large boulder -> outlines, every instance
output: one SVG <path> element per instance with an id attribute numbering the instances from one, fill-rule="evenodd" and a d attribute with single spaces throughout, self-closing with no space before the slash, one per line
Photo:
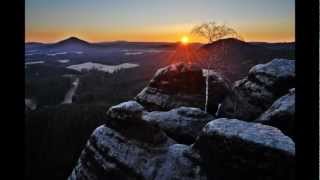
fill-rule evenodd
<path id="1" fill-rule="evenodd" d="M 207 176 L 202 167 L 202 161 L 198 153 L 189 146 L 181 144 L 174 144 L 169 147 L 165 155 L 165 160 L 159 163 L 159 169 L 155 169 L 156 175 L 152 178 L 146 178 L 144 179 L 165 180 L 207 180 Z"/>
<path id="2" fill-rule="evenodd" d="M 194 180 L 206 180 L 206 177 L 201 168 L 200 164 L 195 157 L 200 155 L 193 155 L 194 151 L 188 146 L 180 144 L 173 144 L 167 141 L 161 144 L 155 145 L 151 145 L 142 141 L 130 140 L 122 134 L 105 126 L 100 126 L 94 131 L 80 157 L 76 166 L 69 177 L 69 180 L 90 180 L 109 179 L 114 180 L 118 179 L 127 180 L 139 179 L 162 180 Z"/>
<path id="3" fill-rule="evenodd" d="M 141 119 L 142 113 L 146 113 L 141 105 L 134 101 L 129 101 L 110 108 L 107 113 L 109 118 L 105 125 L 98 127 L 92 134 L 80 156 L 77 164 L 69 177 L 70 180 L 91 179 L 89 180 L 109 179 L 113 180 L 120 179 L 126 180 L 141 179 L 159 180 L 184 179 L 188 180 L 195 179 L 205 179 L 206 177 L 201 170 L 199 156 L 192 148 L 186 145 L 176 144 L 174 140 L 170 139 L 158 126 Z"/>
<path id="4" fill-rule="evenodd" d="M 142 105 L 135 101 L 131 100 L 131 101 L 124 102 L 117 105 L 113 106 L 108 109 L 107 114 L 111 119 L 118 119 L 119 121 L 123 120 L 127 120 L 127 121 L 140 119 L 143 112 L 144 111 L 145 111 L 144 107 Z"/>
<path id="5" fill-rule="evenodd" d="M 179 64 L 173 64 L 160 69 L 157 71 L 147 87 L 142 90 L 135 98 L 138 102 L 145 106 L 149 111 L 158 110 L 168 110 L 182 106 L 204 108 L 205 100 L 205 89 L 206 85 L 205 81 L 205 77 L 201 68 L 193 64 L 177 63 Z M 208 111 L 214 113 L 216 110 L 219 103 L 221 103 L 224 98 L 229 92 L 230 88 L 226 80 L 216 73 L 210 73 L 209 80 L 209 96 Z"/>
<path id="6" fill-rule="evenodd" d="M 259 123 L 247 122 L 235 119 L 220 118 L 210 122 L 204 127 L 201 134 L 195 143 L 193 147 L 199 151 L 201 156 L 204 161 L 205 168 L 208 175 L 208 179 L 222 179 L 226 180 L 239 179 L 279 180 L 287 179 L 288 180 L 294 179 L 295 165 L 295 145 L 293 141 L 279 130 L 273 127 L 265 125 Z"/>
<path id="7" fill-rule="evenodd" d="M 273 103 L 271 107 L 266 111 L 258 118 L 254 121 L 256 122 L 276 127 L 282 131 L 284 133 L 294 139 L 294 131 L 295 111 L 295 89 L 291 89 L 289 93 L 284 96 L 281 97 Z"/>
<path id="8" fill-rule="evenodd" d="M 295 87 L 295 61 L 291 60 L 281 59 L 275 59 L 270 62 L 265 64 L 260 64 L 255 66 L 251 68 L 247 77 L 241 80 L 235 82 L 233 86 L 233 91 L 223 101 L 221 110 L 222 112 L 222 117 L 235 118 L 243 119 L 247 121 L 251 121 L 255 120 L 258 116 L 270 107 L 274 101 L 288 92 L 288 90 Z"/>
<path id="9" fill-rule="evenodd" d="M 160 144 L 168 140 L 167 136 L 157 125 L 149 123 L 141 118 L 145 111 L 143 106 L 135 101 L 128 101 L 115 106 L 110 107 L 107 113 L 109 119 L 105 122 L 108 127 L 113 129 L 127 137 L 127 139 L 133 139 L 152 144 Z"/>
<path id="10" fill-rule="evenodd" d="M 185 144 L 192 144 L 201 131 L 202 128 L 210 121 L 215 118 L 211 115 L 206 113 L 199 108 L 185 107 L 178 107 L 180 108 L 173 109 L 169 111 L 164 112 L 160 111 L 154 111 L 149 113 L 145 113 L 142 118 L 147 121 L 153 124 L 156 124 L 163 130 L 173 139 L 180 143 Z"/>

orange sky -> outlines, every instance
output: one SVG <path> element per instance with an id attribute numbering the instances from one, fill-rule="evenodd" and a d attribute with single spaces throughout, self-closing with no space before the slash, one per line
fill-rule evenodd
<path id="1" fill-rule="evenodd" d="M 205 39 L 192 35 L 187 32 L 181 32 L 150 34 L 137 33 L 133 34 L 117 33 L 97 33 L 75 32 L 26 32 L 26 42 L 55 42 L 66 38 L 71 36 L 75 36 L 88 41 L 93 42 L 112 41 L 121 40 L 134 41 L 157 42 L 175 42 L 180 41 L 181 37 L 185 35 L 189 37 L 189 41 L 194 42 L 200 42 L 205 43 L 206 41 Z M 244 32 L 240 33 L 245 41 L 256 41 L 279 42 L 290 42 L 294 41 L 294 32 L 280 32 L 276 33 L 270 32 Z"/>
<path id="2" fill-rule="evenodd" d="M 55 42 L 66 38 L 71 36 L 75 36 L 91 42 L 113 41 L 120 40 L 135 41 L 158 42 L 175 42 L 180 40 L 183 35 L 188 36 L 191 42 L 201 42 L 205 43 L 207 41 L 205 39 L 192 35 L 189 33 L 192 28 L 192 24 L 188 27 L 182 26 L 180 29 L 175 27 L 171 29 L 169 28 L 163 31 L 152 31 L 146 32 L 146 28 L 140 28 L 145 30 L 139 32 L 139 28 L 134 32 L 118 32 L 98 31 L 98 32 L 82 30 L 72 30 L 60 32 L 61 31 L 26 31 L 26 42 Z M 279 26 L 275 28 L 273 27 L 255 27 L 255 30 L 253 30 L 249 27 L 242 27 L 236 28 L 241 35 L 245 41 L 256 41 L 279 42 L 291 42 L 295 40 L 294 28 L 292 24 L 289 28 Z"/>
<path id="3" fill-rule="evenodd" d="M 282 42 L 294 41 L 295 34 L 294 30 L 295 22 L 294 1 L 290 0 L 223 0 L 200 0 L 196 1 L 192 0 L 141 0 L 137 1 L 123 0 L 116 1 L 106 0 L 92 0 L 88 1 L 82 0 L 56 0 L 49 3 L 42 0 L 28 0 L 26 3 L 26 30 L 25 34 L 26 42 L 55 42 L 71 36 L 75 36 L 91 42 L 113 41 L 120 40 L 133 41 L 166 42 L 174 42 L 179 41 L 182 36 L 187 35 L 191 42 L 205 42 L 205 39 L 188 35 L 191 29 L 196 25 L 213 20 L 220 24 L 225 24 L 233 28 L 241 34 L 245 41 L 253 41 Z"/>

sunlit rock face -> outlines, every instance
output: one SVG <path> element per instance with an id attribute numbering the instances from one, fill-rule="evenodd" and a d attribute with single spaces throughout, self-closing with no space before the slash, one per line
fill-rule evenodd
<path id="1" fill-rule="evenodd" d="M 268 125 L 279 128 L 281 131 L 292 138 L 294 138 L 294 134 L 295 108 L 295 89 L 291 89 L 289 93 L 281 97 L 274 102 L 271 107 L 267 110 L 258 118 L 254 121 L 256 122 Z"/>
<path id="2" fill-rule="evenodd" d="M 258 123 L 246 122 L 241 120 L 221 118 L 210 122 L 203 128 L 202 132 L 195 143 L 193 148 L 199 151 L 204 163 L 206 171 L 208 175 L 208 179 L 225 179 L 229 180 L 234 179 L 254 179 L 269 180 L 294 179 L 295 170 L 295 145 L 293 141 L 276 128 Z"/>
<path id="3" fill-rule="evenodd" d="M 169 111 L 161 112 L 163 111 L 154 111 L 149 113 L 145 113 L 142 118 L 147 121 L 153 124 L 156 124 L 172 138 L 180 143 L 187 144 L 192 144 L 201 131 L 202 128 L 210 121 L 215 118 L 211 115 L 206 113 L 199 108 L 185 107 L 178 107 L 180 108 L 173 109 Z"/>
<path id="4" fill-rule="evenodd" d="M 145 106 L 149 111 L 156 110 L 168 110 L 182 106 L 204 108 L 205 104 L 205 95 L 206 81 L 201 68 L 193 64 L 177 63 L 179 64 L 173 64 L 160 69 L 157 71 L 147 87 L 142 90 L 135 98 L 138 102 Z M 208 111 L 212 113 L 216 111 L 218 105 L 225 97 L 230 91 L 230 88 L 226 80 L 216 73 L 210 73 L 209 84 L 209 96 Z"/>
<path id="5" fill-rule="evenodd" d="M 255 120 L 258 116 L 270 107 L 275 100 L 282 96 L 286 94 L 290 89 L 295 87 L 295 61 L 291 60 L 281 59 L 274 59 L 268 63 L 262 64 L 257 65 L 250 69 L 249 73 L 247 77 L 241 80 L 235 82 L 233 86 L 232 92 L 229 96 L 225 98 L 222 104 L 222 113 L 224 117 L 235 118 L 239 118 L 247 121 L 251 121 Z"/>

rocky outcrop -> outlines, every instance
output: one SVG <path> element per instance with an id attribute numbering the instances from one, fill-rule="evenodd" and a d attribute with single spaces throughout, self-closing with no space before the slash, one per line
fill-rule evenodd
<path id="1" fill-rule="evenodd" d="M 102 179 L 131 179 L 151 179 L 149 180 L 190 179 L 206 179 L 202 173 L 197 154 L 188 146 L 180 144 L 175 144 L 175 142 L 169 138 L 157 127 L 145 121 L 141 120 L 141 114 L 143 111 L 143 107 L 134 101 L 130 101 L 110 108 L 108 112 L 110 119 L 107 123 L 111 128 L 104 125 L 99 127 L 94 131 L 80 157 L 78 163 L 69 177 L 70 180 L 87 179 L 93 180 Z"/>
<path id="2" fill-rule="evenodd" d="M 110 107 L 108 111 L 107 112 L 108 116 L 112 119 L 118 119 L 119 121 L 123 120 L 124 121 L 136 120 L 140 120 L 142 114 L 145 110 L 143 106 L 135 101 L 130 101 L 122 103 L 121 103 L 118 105 Z"/>
<path id="3" fill-rule="evenodd" d="M 281 97 L 273 103 L 271 107 L 266 111 L 258 118 L 254 121 L 256 122 L 276 127 L 282 131 L 284 133 L 289 136 L 293 138 L 294 136 L 294 131 L 295 111 L 295 89 L 291 89 L 289 93 L 284 96 Z"/>
<path id="4" fill-rule="evenodd" d="M 178 142 L 185 144 L 189 144 L 193 143 L 196 138 L 201 131 L 202 128 L 210 121 L 214 119 L 213 116 L 206 113 L 199 108 L 185 107 L 180 107 L 166 112 L 156 111 L 144 114 L 143 119 L 153 124 L 156 124 L 163 130 L 172 138 Z"/>
<path id="5" fill-rule="evenodd" d="M 143 179 L 144 176 L 148 177 L 155 173 L 151 170 L 145 170 L 148 168 L 157 168 L 154 163 L 158 161 L 157 157 L 162 155 L 170 145 L 170 143 L 166 142 L 151 146 L 141 141 L 129 140 L 127 136 L 105 126 L 100 126 L 94 131 L 81 155 L 77 165 L 74 169 L 69 179 L 88 179 L 96 180 L 105 178 L 110 179 Z"/>
<path id="6" fill-rule="evenodd" d="M 166 112 L 147 112 L 138 102 L 130 101 L 111 107 L 107 112 L 109 118 L 105 125 L 100 126 L 94 131 L 83 150 L 76 166 L 69 177 L 70 180 L 81 179 L 125 179 L 166 180 L 179 179 L 183 180 L 194 179 L 198 180 L 215 179 L 261 179 L 265 180 L 274 179 L 293 179 L 295 150 L 293 141 L 276 128 L 258 123 L 251 123 L 233 119 L 224 118 L 212 120 L 212 116 L 205 113 L 197 108 L 182 107 Z M 178 144 L 164 133 L 161 128 L 168 132 L 176 130 L 184 136 L 196 134 L 192 137 L 197 137 L 193 145 Z M 195 130 L 202 127 L 203 123 L 209 121 L 202 130 Z M 199 125 L 195 121 L 200 119 Z M 169 129 L 164 125 L 169 125 Z M 195 129 L 189 126 L 193 125 Z"/>
<path id="7" fill-rule="evenodd" d="M 221 110 L 223 117 L 236 118 L 243 119 L 248 121 L 252 121 L 256 119 L 259 115 L 269 108 L 272 103 L 278 98 L 287 93 L 289 89 L 294 88 L 295 84 L 295 62 L 291 60 L 281 59 L 275 59 L 270 62 L 265 64 L 261 64 L 257 65 L 250 69 L 249 73 L 247 77 L 241 80 L 235 82 L 233 88 L 233 92 L 227 97 L 223 101 Z"/>
<path id="8" fill-rule="evenodd" d="M 206 171 L 208 174 L 208 179 L 248 179 L 271 180 L 294 179 L 294 168 L 295 146 L 293 141 L 279 130 L 273 127 L 257 123 L 240 121 L 242 120 L 221 118 L 210 122 L 203 128 L 202 132 L 193 147 L 199 151 L 201 156 L 204 161 Z"/>
<path id="9" fill-rule="evenodd" d="M 106 112 L 109 118 L 106 122 L 107 127 L 111 128 L 124 135 L 128 140 L 132 139 L 151 144 L 155 145 L 156 144 L 161 144 L 167 141 L 172 143 L 175 142 L 167 137 L 167 136 L 157 125 L 149 123 L 146 121 L 142 120 L 142 115 L 144 111 L 144 107 L 135 101 L 128 101 L 115 106 L 110 107 L 110 109 Z"/>
<path id="10" fill-rule="evenodd" d="M 209 112 L 215 113 L 219 104 L 222 104 L 221 108 L 222 116 L 237 117 L 237 119 L 225 118 L 214 119 L 217 117 L 202 111 L 205 99 L 205 78 L 200 68 L 189 64 L 174 64 L 158 70 L 148 86 L 135 97 L 136 101 L 130 101 L 111 107 L 107 112 L 108 118 L 105 123 L 94 131 L 83 150 L 76 166 L 69 177 L 70 180 L 81 179 L 117 179 L 130 180 L 134 179 L 153 180 L 194 180 L 216 179 L 221 180 L 246 179 L 273 180 L 294 179 L 295 159 L 295 144 L 286 134 L 291 136 L 294 117 L 294 88 L 287 94 L 288 90 L 294 87 L 295 74 L 294 69 L 294 61 L 276 59 L 271 62 L 253 67 L 246 78 L 235 83 L 231 93 L 227 82 L 220 76 L 214 72 L 210 72 L 209 95 Z"/>
<path id="11" fill-rule="evenodd" d="M 178 63 L 180 64 L 175 64 L 159 69 L 154 76 L 147 87 L 142 90 L 135 98 L 138 102 L 145 106 L 149 111 L 158 110 L 168 110 L 182 106 L 204 108 L 205 96 L 205 78 L 201 68 L 192 64 Z M 230 90 L 228 83 L 221 76 L 216 73 L 210 73 L 209 82 L 209 100 L 208 111 L 214 113 L 216 110 L 218 105 L 224 98 L 228 94 Z"/>

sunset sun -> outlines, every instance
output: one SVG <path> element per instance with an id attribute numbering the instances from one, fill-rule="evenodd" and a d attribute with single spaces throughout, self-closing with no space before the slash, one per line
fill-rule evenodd
<path id="1" fill-rule="evenodd" d="M 185 45 L 189 43 L 189 38 L 186 36 L 182 36 L 180 42 L 181 40 L 181 43 Z"/>

